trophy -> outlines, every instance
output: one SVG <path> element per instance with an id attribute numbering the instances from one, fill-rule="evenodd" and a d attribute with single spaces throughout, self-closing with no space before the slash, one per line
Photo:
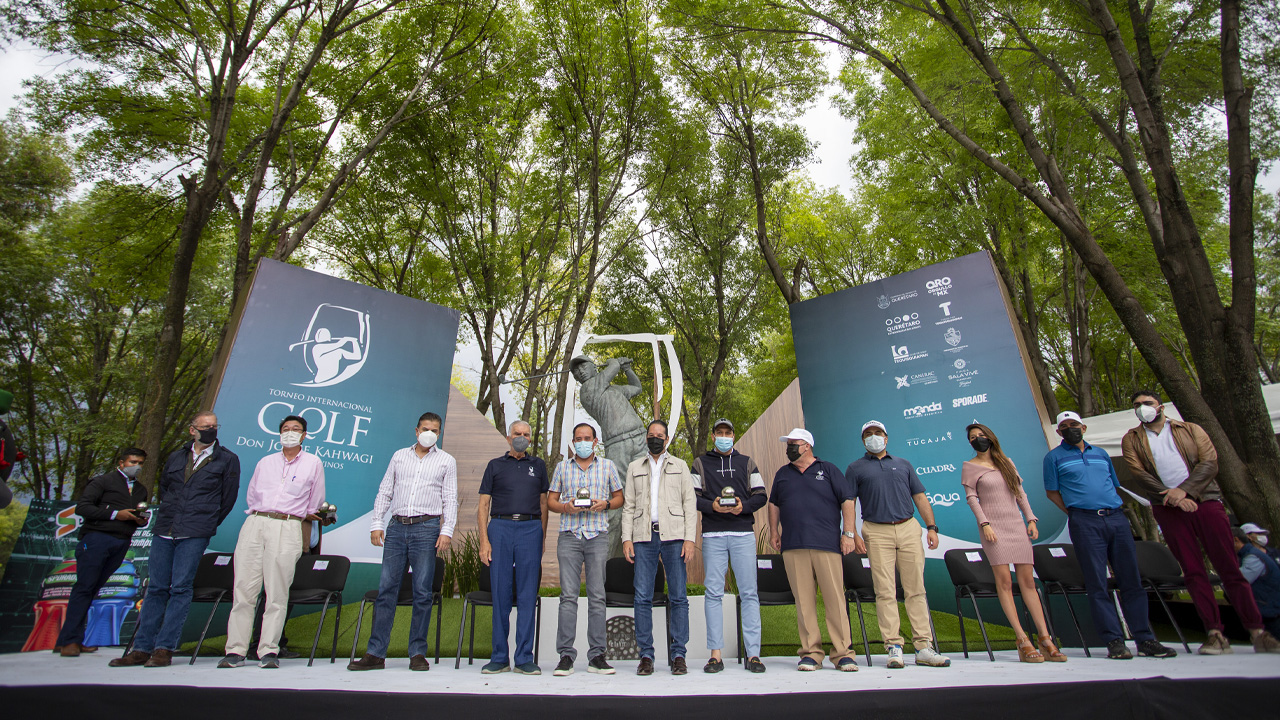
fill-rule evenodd
<path id="1" fill-rule="evenodd" d="M 732 487 L 726 486 L 722 489 L 718 502 L 721 507 L 732 507 L 738 504 L 735 491 Z"/>
<path id="2" fill-rule="evenodd" d="M 318 509 L 316 513 L 323 525 L 328 525 L 336 522 L 337 506 L 326 501 Z"/>
<path id="3" fill-rule="evenodd" d="M 144 526 L 149 520 L 149 511 L 151 510 L 151 506 L 148 502 L 144 501 L 138 504 L 134 510 L 134 515 L 142 521 Z"/>
<path id="4" fill-rule="evenodd" d="M 593 503 L 591 498 L 589 488 L 583 487 L 578 490 L 573 501 L 573 506 L 577 508 L 590 508 Z"/>

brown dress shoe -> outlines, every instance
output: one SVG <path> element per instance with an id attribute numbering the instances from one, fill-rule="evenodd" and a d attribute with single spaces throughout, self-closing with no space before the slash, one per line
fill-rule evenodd
<path id="1" fill-rule="evenodd" d="M 112 659 L 109 663 L 109 667 L 121 667 L 142 666 L 151 658 L 151 654 L 144 652 L 135 650 L 128 653 L 122 657 Z"/>
<path id="2" fill-rule="evenodd" d="M 410 670 L 415 671 L 428 671 L 430 668 L 430 664 L 424 655 L 418 654 L 420 655 L 415 655 L 410 658 Z"/>
<path id="3" fill-rule="evenodd" d="M 650 658 L 641 658 L 637 671 L 637 675 L 644 676 L 652 675 L 654 671 L 654 661 Z"/>
<path id="4" fill-rule="evenodd" d="M 77 643 L 69 643 L 61 647 L 60 652 L 61 657 L 77 657 L 81 654 L 80 645 Z"/>
<path id="5" fill-rule="evenodd" d="M 172 655 L 172 651 L 164 648 L 155 648 L 149 659 L 144 663 L 144 667 L 167 667 L 171 665 Z"/>
<path id="6" fill-rule="evenodd" d="M 385 659 L 380 657 L 366 653 L 361 659 L 349 662 L 347 669 L 353 671 L 377 670 L 385 668 Z"/>
<path id="7" fill-rule="evenodd" d="M 674 675 L 684 675 L 688 673 L 687 663 L 684 657 L 675 657 L 671 663 L 671 673 Z"/>
<path id="8" fill-rule="evenodd" d="M 97 652 L 99 648 L 95 646 L 88 646 L 80 645 L 80 649 L 81 653 L 92 653 Z"/>

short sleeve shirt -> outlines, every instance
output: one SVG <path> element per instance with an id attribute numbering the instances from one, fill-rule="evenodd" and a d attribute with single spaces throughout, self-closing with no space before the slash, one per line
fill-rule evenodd
<path id="1" fill-rule="evenodd" d="M 1091 510 L 1120 508 L 1122 502 L 1117 490 L 1119 482 L 1110 458 L 1104 451 L 1086 443 L 1083 451 L 1063 441 L 1060 445 L 1047 453 L 1043 462 L 1043 480 L 1046 491 L 1056 491 L 1061 494 L 1064 504 L 1069 508 Z"/>
<path id="2" fill-rule="evenodd" d="M 517 459 L 509 453 L 490 461 L 483 474 L 479 494 L 492 496 L 490 511 L 491 515 L 539 515 L 541 511 L 540 496 L 548 492 L 549 486 L 545 463 L 541 458 L 528 455 Z"/>
<path id="3" fill-rule="evenodd" d="M 769 501 L 779 508 L 782 530 L 781 551 L 807 549 L 840 552 L 840 535 L 843 524 L 841 506 L 844 501 L 852 499 L 846 479 L 832 463 L 817 459 L 802 472 L 793 464 L 784 465 L 776 472 Z"/>
<path id="4" fill-rule="evenodd" d="M 916 510 L 912 497 L 926 491 L 911 463 L 904 459 L 886 453 L 882 459 L 868 453 L 850 464 L 846 470 L 846 476 L 850 483 L 852 496 L 861 501 L 861 511 L 863 520 L 883 524 L 900 522 L 913 516 Z"/>

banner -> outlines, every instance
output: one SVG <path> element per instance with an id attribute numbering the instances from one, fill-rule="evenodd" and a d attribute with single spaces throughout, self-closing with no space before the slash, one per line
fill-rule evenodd
<path id="1" fill-rule="evenodd" d="M 945 549 L 979 546 L 979 532 L 960 482 L 962 462 L 974 457 L 964 427 L 978 421 L 991 428 L 1022 475 L 1028 497 L 1039 520 L 1040 543 L 1059 535 L 1067 519 L 1045 496 L 1041 476 L 1042 459 L 1048 449 L 1038 393 L 1024 360 L 1019 335 L 993 264 L 983 251 L 790 306 L 805 424 L 815 437 L 815 454 L 843 469 L 865 452 L 859 436 L 862 424 L 875 418 L 887 427 L 889 453 L 911 461 L 925 487 L 942 536 L 940 548 L 928 555 L 940 560 Z M 950 607 L 952 594 L 942 562 L 929 562 L 929 584 L 946 583 L 931 594 L 938 607 Z"/>
<path id="2" fill-rule="evenodd" d="M 338 523 L 324 530 L 323 553 L 348 556 L 355 563 L 381 563 L 381 548 L 370 545 L 369 530 L 375 493 L 394 451 L 414 444 L 417 419 L 428 410 L 445 417 L 460 313 L 451 309 L 275 261 L 263 260 L 259 265 L 236 330 L 214 406 L 221 427 L 219 439 L 239 456 L 242 471 L 239 502 L 211 542 L 209 550 L 232 552 L 245 515 L 245 496 L 256 464 L 263 456 L 280 451 L 278 423 L 291 413 L 306 418 L 309 432 L 303 448 L 319 457 L 325 465 L 326 499 L 338 507 Z M 354 590 L 376 585 L 377 568 L 353 566 L 349 597 L 358 597 Z"/>

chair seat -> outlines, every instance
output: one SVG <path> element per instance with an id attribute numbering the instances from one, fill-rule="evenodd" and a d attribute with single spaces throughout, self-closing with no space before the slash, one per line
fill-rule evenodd
<path id="1" fill-rule="evenodd" d="M 1154 576 L 1144 578 L 1145 581 L 1155 585 L 1159 590 L 1176 590 L 1185 589 L 1185 579 L 1181 576 Z"/>
<path id="2" fill-rule="evenodd" d="M 781 605 L 794 605 L 795 601 L 793 593 L 789 592 L 764 592 L 762 591 L 758 593 L 760 605 L 764 606 Z"/>
<path id="3" fill-rule="evenodd" d="M 474 605 L 492 606 L 493 602 L 492 592 L 476 590 L 469 593 L 465 596 L 466 601 Z"/>
<path id="4" fill-rule="evenodd" d="M 291 591 L 289 595 L 288 602 L 292 604 L 317 604 L 324 603 L 327 599 L 336 598 L 340 598 L 341 593 L 333 592 L 323 589 L 311 589 L 307 590 L 299 590 Z"/>
<path id="5" fill-rule="evenodd" d="M 606 592 L 605 597 L 605 601 L 606 607 L 633 607 L 634 599 L 634 595 L 619 593 L 612 593 Z M 655 593 L 652 599 L 652 606 L 665 606 L 668 602 L 668 597 L 666 593 Z"/>
<path id="6" fill-rule="evenodd" d="M 225 600 L 231 596 L 231 591 L 223 588 L 194 588 L 192 592 L 192 602 L 205 602 L 209 603 L 217 601 L 220 599 Z"/>

